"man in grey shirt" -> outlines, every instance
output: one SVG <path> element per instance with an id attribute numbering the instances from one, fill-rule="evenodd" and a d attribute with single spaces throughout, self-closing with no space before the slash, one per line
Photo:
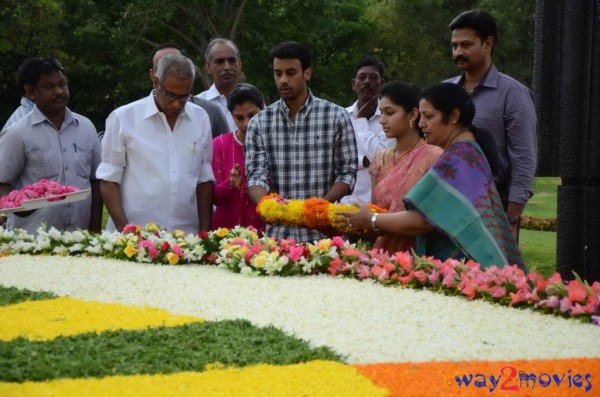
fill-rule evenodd
<path id="1" fill-rule="evenodd" d="M 92 189 L 91 197 L 81 201 L 37 209 L 32 212 L 11 214 L 8 227 L 24 229 L 33 234 L 44 221 L 47 226 L 68 231 L 83 229 L 99 232 L 101 224 L 102 206 L 99 183 L 95 176 L 95 172 L 101 160 L 101 150 L 96 130 L 90 120 L 67 109 L 69 94 L 67 82 L 62 66 L 53 59 L 38 58 L 36 62 L 32 63 L 25 82 L 26 89 L 36 103 L 32 111 L 2 133 L 0 137 L 0 197 L 6 196 L 12 190 L 20 189 L 44 179 L 62 184 L 75 186 L 80 189 Z M 7 219 L 0 219 L 0 224 L 4 223 Z"/>
<path id="2" fill-rule="evenodd" d="M 471 98 L 477 110 L 472 124 L 477 130 L 476 137 L 485 152 L 491 167 L 495 182 L 514 233 L 518 236 L 519 221 L 525 205 L 533 193 L 531 188 L 536 169 L 537 159 L 536 114 L 531 91 L 525 86 L 509 76 L 499 72 L 492 62 L 492 55 L 497 39 L 497 30 L 494 18 L 486 11 L 473 10 L 462 13 L 450 23 L 452 51 L 454 61 L 463 74 L 447 81 L 463 86 Z"/>

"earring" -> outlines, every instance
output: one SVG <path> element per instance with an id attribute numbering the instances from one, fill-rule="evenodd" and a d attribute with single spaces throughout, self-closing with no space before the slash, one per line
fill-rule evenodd
<path id="1" fill-rule="evenodd" d="M 414 127 L 414 123 L 412 119 L 409 119 L 409 127 L 412 128 Z"/>

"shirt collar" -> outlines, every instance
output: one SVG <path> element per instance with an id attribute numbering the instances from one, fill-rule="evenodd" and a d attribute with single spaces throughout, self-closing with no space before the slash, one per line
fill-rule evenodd
<path id="1" fill-rule="evenodd" d="M 480 86 L 492 88 L 496 88 L 499 75 L 498 70 L 493 63 L 486 72 L 478 84 Z M 465 75 L 464 73 L 459 76 L 455 83 L 463 87 L 464 87 Z"/>
<path id="2" fill-rule="evenodd" d="M 31 111 L 32 110 L 34 106 L 34 102 L 25 97 L 22 97 L 20 103 L 21 105 L 29 111 Z"/>
<path id="3" fill-rule="evenodd" d="M 221 96 L 221 94 L 216 87 L 215 83 L 214 85 L 213 83 L 210 88 L 207 90 L 206 95 L 206 99 L 208 100 L 212 100 Z"/>
<path id="4" fill-rule="evenodd" d="M 358 99 L 353 105 L 347 108 L 346 109 L 348 113 L 352 115 L 356 118 L 356 116 L 359 110 L 358 103 Z M 375 113 L 374 113 L 373 117 L 382 115 L 381 114 L 380 107 L 379 108 L 380 102 L 379 98 L 378 101 L 378 102 Z"/>
<path id="5" fill-rule="evenodd" d="M 314 97 L 310 89 L 307 88 L 308 92 L 308 95 L 306 100 L 303 106 L 300 108 L 299 113 L 303 111 L 303 109 L 306 109 L 307 113 L 311 108 L 314 101 Z M 282 110 L 286 116 L 289 112 L 289 108 L 283 98 L 280 98 L 279 103 Z"/>
<path id="6" fill-rule="evenodd" d="M 52 122 L 40 111 L 38 107 L 34 104 L 31 115 L 31 124 L 34 125 L 47 121 L 53 126 Z M 68 107 L 65 107 L 65 113 L 63 122 L 61 127 L 66 126 L 71 123 L 73 123 L 77 126 L 79 125 L 79 121 L 74 113 L 72 113 Z"/>

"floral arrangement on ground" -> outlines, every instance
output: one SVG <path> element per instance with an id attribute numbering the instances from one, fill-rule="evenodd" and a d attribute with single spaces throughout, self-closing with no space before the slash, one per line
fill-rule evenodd
<path id="1" fill-rule="evenodd" d="M 335 277 L 347 277 L 362 280 L 372 280 L 382 285 L 421 288 L 449 295 L 459 295 L 471 300 L 478 299 L 509 306 L 532 309 L 544 313 L 576 318 L 600 325 L 600 282 L 590 285 L 578 278 L 564 282 L 558 272 L 548 279 L 535 272 L 527 274 L 516 266 L 481 268 L 479 264 L 450 259 L 443 261 L 433 258 L 420 257 L 408 252 L 398 252 L 391 255 L 375 250 L 363 251 L 339 237 L 321 240 L 313 244 L 299 244 L 290 239 L 277 241 L 268 237 L 259 237 L 253 228 L 220 229 L 195 235 L 178 231 L 168 232 L 151 223 L 143 228 L 137 225 L 127 225 L 122 233 L 105 231 L 100 234 L 79 231 L 62 233 L 55 229 L 39 228 L 37 235 L 30 235 L 21 230 L 11 231 L 0 228 L 0 255 L 28 253 L 42 255 L 85 255 L 141 262 L 173 265 L 195 263 L 211 264 L 231 271 L 248 275 L 278 276 L 328 274 Z"/>
<path id="2" fill-rule="evenodd" d="M 48 395 L 65 396 L 163 396 L 167 395 L 238 396 L 398 396 L 483 395 L 580 396 L 595 395 L 600 375 L 600 327 L 578 321 L 441 294 L 424 289 L 383 287 L 373 279 L 360 280 L 319 274 L 311 277 L 250 277 L 212 266 L 153 266 L 143 263 L 87 256 L 33 255 L 6 255 L 0 259 L 0 299 L 0 396 L 33 396 Z"/>

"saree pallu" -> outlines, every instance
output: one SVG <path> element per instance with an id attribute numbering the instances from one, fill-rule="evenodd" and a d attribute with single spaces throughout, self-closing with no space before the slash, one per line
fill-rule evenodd
<path id="1" fill-rule="evenodd" d="M 398 159 L 396 163 L 389 161 L 384 165 L 385 150 L 378 152 L 369 168 L 370 173 L 374 181 L 373 194 L 373 204 L 385 208 L 391 213 L 405 210 L 403 199 L 406 194 L 436 162 L 443 152 L 441 148 L 426 143 L 416 147 L 404 157 Z M 383 249 L 389 253 L 408 250 L 416 248 L 416 237 L 392 233 L 378 237 L 373 247 L 377 249 Z"/>
<path id="2" fill-rule="evenodd" d="M 417 253 L 434 257 L 441 260 L 449 258 L 467 258 L 479 263 L 482 268 L 516 264 L 523 268 L 523 260 L 504 211 L 486 159 L 479 145 L 474 141 L 461 141 L 453 144 L 444 152 L 438 161 L 407 194 L 404 200 L 407 209 L 415 209 L 437 230 L 417 238 Z"/>

